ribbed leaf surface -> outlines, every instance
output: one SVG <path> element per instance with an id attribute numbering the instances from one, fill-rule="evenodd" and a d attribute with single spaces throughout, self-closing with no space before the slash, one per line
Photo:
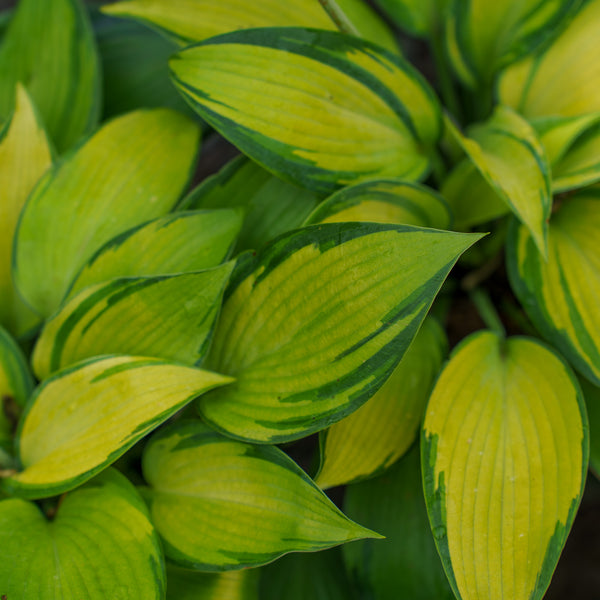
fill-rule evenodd
<path id="1" fill-rule="evenodd" d="M 63 498 L 53 519 L 49 521 L 35 503 L 17 499 L 0 500 L 0 594 L 8 599 L 31 600 L 67 598 L 93 600 L 128 600 L 134 598 L 149 600 L 162 600 L 165 592 L 165 577 L 163 559 L 157 536 L 149 519 L 146 507 L 133 486 L 117 471 L 110 469 Z"/>
<path id="2" fill-rule="evenodd" d="M 101 246 L 115 236 L 135 226 L 164 214 L 172 208 L 186 183 L 197 152 L 199 132 L 197 126 L 187 118 L 166 108 L 129 113 L 106 124 L 84 145 L 48 173 L 29 198 L 19 223 L 15 248 L 15 279 L 20 292 L 28 303 L 43 316 L 49 316 L 59 305 L 77 272 Z"/>
<path id="3" fill-rule="evenodd" d="M 207 351 L 213 326 L 220 307 L 221 297 L 235 263 L 228 263 L 220 267 L 205 271 L 169 276 L 118 279 L 88 287 L 70 301 L 46 323 L 35 347 L 32 359 L 34 371 L 39 379 L 44 379 L 56 371 L 84 359 L 106 354 L 127 354 L 137 356 L 151 356 L 191 364 L 199 363 Z"/>
<path id="4" fill-rule="evenodd" d="M 196 420 L 169 427 L 153 438 L 143 454 L 143 473 L 151 487 L 150 504 L 153 521 L 163 539 L 166 555 L 180 565 L 211 571 L 236 569 L 267 563 L 287 552 L 318 550 L 356 539 L 380 536 L 348 520 L 295 463 L 277 448 L 270 446 L 255 446 L 225 438 Z"/>
<path id="5" fill-rule="evenodd" d="M 596 384 L 600 385 L 600 316 L 597 306 L 600 295 L 600 248 L 598 244 L 598 232 L 600 228 L 600 190 L 595 187 L 581 191 L 564 201 L 552 216 L 549 229 L 549 254 L 547 262 L 537 255 L 530 235 L 521 227 L 513 227 L 507 242 L 507 253 L 509 273 L 512 286 L 532 321 L 543 335 L 564 354 L 581 373 Z"/>
<path id="6" fill-rule="evenodd" d="M 255 257 L 249 257 L 234 272 L 207 361 L 207 368 L 234 376 L 238 381 L 222 393 L 214 392 L 201 399 L 198 406 L 202 416 L 219 429 L 238 438 L 270 443 L 299 438 L 324 428 L 347 415 L 371 397 L 389 376 L 409 345 L 444 279 L 460 254 L 481 236 L 473 234 L 462 234 L 398 225 L 346 223 L 317 225 L 294 231 L 277 238 Z"/>
<path id="7" fill-rule="evenodd" d="M 588 462 L 588 425 L 580 389 L 570 369 L 557 355 L 534 339 L 516 337 L 505 340 L 490 332 L 478 332 L 467 339 L 458 347 L 437 382 L 429 403 L 423 427 L 422 460 L 424 487 L 432 530 L 447 574 L 457 598 L 464 600 L 540 600 L 546 591 L 581 498 Z"/>
<path id="8" fill-rule="evenodd" d="M 100 82 L 97 53 L 87 12 L 80 0 L 20 0 L 4 37 L 0 51 L 0 120 L 8 116 L 14 105 L 14 90 L 17 83 L 22 82 L 26 85 L 42 115 L 46 126 L 59 151 L 63 152 L 92 130 L 99 118 L 100 98 Z"/>
<path id="9" fill-rule="evenodd" d="M 52 496 L 74 488 L 114 461 L 146 434 L 159 425 L 192 399 L 213 387 L 231 382 L 230 378 L 197 369 L 155 359 L 124 356 L 115 356 L 87 361 L 60 372 L 42 384 L 29 402 L 18 432 L 19 457 L 24 470 L 0 481 L 4 488 L 23 497 L 36 498 Z"/>
<path id="10" fill-rule="evenodd" d="M 270 28 L 235 32 L 217 37 L 182 51 L 170 60 L 172 75 L 177 86 L 200 115 L 246 154 L 270 170 L 307 188 L 326 193 L 344 185 L 375 177 L 402 176 L 415 181 L 429 170 L 429 155 L 441 132 L 440 110 L 437 101 L 428 85 L 410 65 L 398 56 L 366 41 L 338 33 L 294 28 Z"/>

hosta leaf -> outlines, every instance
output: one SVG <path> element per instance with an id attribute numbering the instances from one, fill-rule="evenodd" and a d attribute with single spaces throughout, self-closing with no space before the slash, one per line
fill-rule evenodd
<path id="1" fill-rule="evenodd" d="M 165 275 L 203 270 L 216 266 L 228 256 L 241 224 L 241 216 L 233 210 L 207 210 L 170 214 L 129 230 L 110 240 L 93 255 L 77 276 L 69 292 L 69 298 L 89 285 L 103 282 L 119 277 Z"/>
<path id="2" fill-rule="evenodd" d="M 343 553 L 348 570 L 355 586 L 364 593 L 361 597 L 382 600 L 396 600 L 403 598 L 414 600 L 454 600 L 436 551 L 434 540 L 429 527 L 423 495 L 418 444 L 409 453 L 382 475 L 369 481 L 348 486 L 344 498 L 344 510 L 360 522 L 368 523 L 377 530 L 383 532 L 387 539 L 374 542 L 366 540 L 342 547 Z"/>
<path id="3" fill-rule="evenodd" d="M 539 600 L 544 595 L 571 525 L 583 491 L 588 458 L 587 420 L 579 387 L 570 369 L 557 355 L 534 339 L 516 337 L 505 340 L 490 332 L 480 332 L 471 336 L 458 347 L 437 382 L 429 402 L 423 427 L 422 458 L 424 487 L 432 529 L 449 580 L 457 597 L 462 600 Z"/>
<path id="4" fill-rule="evenodd" d="M 199 132 L 197 126 L 189 119 L 168 109 L 155 109 L 131 113 L 107 123 L 85 144 L 45 176 L 29 198 L 21 217 L 17 231 L 15 249 L 15 280 L 19 290 L 27 302 L 43 316 L 48 316 L 57 308 L 78 271 L 103 244 L 123 231 L 164 214 L 172 208 L 186 183 L 196 155 Z"/>
<path id="5" fill-rule="evenodd" d="M 273 563 L 260 569 L 260 600 L 304 600 L 308 599 L 317 600 L 357 600 L 357 595 L 347 576 L 339 547 L 324 551 L 307 553 L 295 553 L 284 556 Z"/>
<path id="6" fill-rule="evenodd" d="M 367 181 L 344 188 L 335 193 L 319 205 L 306 220 L 304 224 L 352 221 L 364 221 L 386 223 L 400 223 L 442 229 L 449 229 L 451 222 L 451 216 L 449 208 L 443 198 L 431 189 L 423 185 L 392 178 Z"/>
<path id="7" fill-rule="evenodd" d="M 340 31 L 361 37 L 397 53 L 402 53 L 393 34 L 386 24 L 368 4 L 362 0 L 318 0 Z"/>
<path id="8" fill-rule="evenodd" d="M 443 183 L 440 192 L 449 205 L 453 216 L 454 227 L 459 230 L 467 229 L 487 222 L 507 214 L 510 210 L 506 202 L 496 191 L 471 160 L 467 158 L 458 164 L 450 173 Z"/>
<path id="9" fill-rule="evenodd" d="M 347 415 L 371 397 L 389 376 L 413 338 L 441 284 L 460 254 L 482 236 L 395 225 L 345 223 L 312 226 L 285 234 L 273 241 L 255 257 L 250 257 L 234 272 L 207 362 L 207 368 L 232 375 L 238 380 L 224 393 L 213 392 L 199 401 L 199 411 L 211 424 L 233 436 L 254 441 L 274 443 L 298 438 L 324 428 Z"/>
<path id="10" fill-rule="evenodd" d="M 586 403 L 590 431 L 590 467 L 597 477 L 600 478 L 600 388 L 582 378 L 579 380 Z"/>
<path id="11" fill-rule="evenodd" d="M 502 103 L 513 107 L 527 118 L 550 116 L 574 116 L 600 111 L 600 46 L 597 42 L 597 34 L 600 23 L 600 3 L 593 1 L 584 3 L 575 17 L 557 39 L 542 54 L 529 57 L 511 66 L 503 73 L 498 85 L 498 94 Z M 577 69 L 568 67 L 577 63 Z"/>
<path id="12" fill-rule="evenodd" d="M 31 600 L 58 598 L 81 598 L 87 600 L 122 600 L 133 598 L 162 600 L 165 592 L 165 577 L 163 559 L 158 539 L 143 502 L 134 488 L 125 477 L 113 469 L 109 469 L 87 484 L 65 496 L 60 503 L 52 520 L 48 519 L 34 503 L 17 498 L 0 501 L 0 594 L 8 599 Z"/>
<path id="13" fill-rule="evenodd" d="M 467 3 L 460 0 L 453 0 L 452 5 L 452 19 L 447 22 L 452 30 L 447 33 L 448 37 L 456 41 L 456 49 L 460 56 L 460 65 L 456 73 L 460 75 L 465 65 L 471 74 L 464 82 L 471 85 L 474 81 L 489 83 L 500 68 L 533 51 L 553 38 L 569 17 L 579 8 L 582 0 L 553 0 L 549 2 L 536 0 L 501 0 L 497 2 L 490 2 L 486 0 L 471 0 Z"/>
<path id="14" fill-rule="evenodd" d="M 434 320 L 427 319 L 396 369 L 378 392 L 365 404 L 356 411 L 324 432 L 321 439 L 322 464 L 315 482 L 322 488 L 343 484 L 370 476 L 390 466 L 403 455 L 415 440 L 432 384 L 440 369 L 447 344 L 443 330 Z"/>
<path id="15" fill-rule="evenodd" d="M 36 318 L 17 293 L 13 286 L 11 269 L 14 235 L 20 213 L 27 197 L 36 182 L 51 164 L 52 159 L 48 141 L 44 129 L 37 116 L 30 98 L 25 89 L 19 84 L 16 89 L 15 112 L 0 142 L 0 324 L 18 335 L 24 333 L 36 323 Z"/>
<path id="16" fill-rule="evenodd" d="M 550 215 L 552 198 L 551 193 L 550 169 L 545 152 L 533 128 L 521 117 L 510 109 L 501 106 L 496 108 L 491 118 L 483 124 L 476 125 L 469 130 L 469 137 L 463 136 L 448 118 L 447 123 L 454 136 L 471 159 L 479 171 L 515 214 L 530 230 L 541 253 L 547 255 L 547 221 Z"/>
<path id="17" fill-rule="evenodd" d="M 127 0 L 103 6 L 102 12 L 115 16 L 135 18 L 157 28 L 182 46 L 220 34 L 240 29 L 275 26 L 302 26 L 323 29 L 335 29 L 335 25 L 323 9 L 318 1 L 288 0 L 284 3 L 274 0 L 263 0 L 259 2 L 249 3 L 242 0 L 222 0 L 217 3 L 212 0 Z"/>
<path id="18" fill-rule="evenodd" d="M 565 200 L 554 214 L 550 222 L 549 233 L 549 257 L 547 263 L 537 256 L 530 235 L 521 227 L 512 227 L 507 244 L 507 257 L 510 280 L 513 288 L 530 318 L 544 337 L 560 350 L 585 377 L 600 385 L 600 315 L 596 309 L 600 290 L 600 254 L 597 239 L 600 226 L 600 189 L 592 188 L 580 192 Z"/>
<path id="19" fill-rule="evenodd" d="M 152 519 L 164 542 L 165 553 L 172 560 L 184 566 L 210 571 L 235 569 L 267 563 L 287 552 L 317 550 L 360 538 L 380 536 L 347 519 L 298 466 L 281 451 L 273 446 L 255 446 L 225 438 L 197 421 L 188 421 L 167 428 L 152 438 L 143 455 L 143 473 L 151 488 L 150 505 Z"/>
<path id="20" fill-rule="evenodd" d="M 439 35 L 436 29 L 438 23 L 443 22 L 442 17 L 446 6 L 449 0 L 377 0 L 377 4 L 379 5 L 386 11 L 397 26 L 414 35 L 420 37 L 427 37 L 435 33 Z"/>
<path id="21" fill-rule="evenodd" d="M 375 177 L 400 176 L 413 180 L 423 177 L 429 170 L 430 154 L 441 133 L 440 107 L 429 86 L 409 64 L 398 56 L 366 41 L 338 33 L 294 28 L 271 28 L 235 32 L 218 37 L 184 50 L 171 59 L 171 70 L 175 83 L 200 115 L 246 154 L 270 170 L 306 188 L 326 193 L 348 184 Z"/>
<path id="22" fill-rule="evenodd" d="M 44 122 L 59 151 L 64 151 L 95 126 L 99 116 L 99 72 L 97 55 L 89 18 L 82 2 L 78 0 L 20 0 L 3 40 L 0 52 L 0 118 L 6 118 L 14 106 L 14 87 L 20 81 L 25 83 L 43 117 Z"/>
<path id="23" fill-rule="evenodd" d="M 18 431 L 19 456 L 24 470 L 0 481 L 4 488 L 20 496 L 32 498 L 48 497 L 74 488 L 113 462 L 142 437 L 159 425 L 192 399 L 211 388 L 228 383 L 232 379 L 217 374 L 157 359 L 125 356 L 116 356 L 89 360 L 58 373 L 44 382 L 30 400 Z"/>
<path id="24" fill-rule="evenodd" d="M 260 247 L 273 238 L 280 234 L 300 226 L 306 217 L 317 204 L 320 198 L 317 194 L 280 179 L 243 156 L 239 156 L 231 161 L 216 174 L 206 179 L 190 193 L 182 202 L 181 208 L 191 209 L 196 208 L 210 208 L 241 207 L 245 213 L 243 224 L 236 247 L 236 251 Z"/>
<path id="25" fill-rule="evenodd" d="M 32 362 L 34 371 L 39 379 L 44 379 L 55 371 L 84 359 L 105 354 L 127 354 L 137 356 L 150 356 L 191 364 L 199 363 L 206 353 L 224 289 L 235 263 L 228 263 L 220 267 L 205 271 L 168 276 L 116 279 L 89 287 L 69 301 L 46 323 L 33 352 Z"/>
<path id="26" fill-rule="evenodd" d="M 33 379 L 29 371 L 25 357 L 16 343 L 6 331 L 0 325 L 0 449 L 12 453 L 12 432 L 19 415 L 19 407 L 24 406 L 33 388 Z"/>
<path id="27" fill-rule="evenodd" d="M 259 569 L 253 569 L 215 573 L 205 573 L 167 565 L 167 600 L 259 600 L 258 589 Z"/>
<path id="28" fill-rule="evenodd" d="M 103 113 L 105 117 L 118 115 L 138 108 L 167 107 L 183 112 L 190 111 L 188 107 L 170 81 L 168 66 L 168 58 L 177 50 L 178 46 L 147 26 L 135 22 L 98 15 L 94 18 L 93 23 L 101 62 L 103 78 Z"/>

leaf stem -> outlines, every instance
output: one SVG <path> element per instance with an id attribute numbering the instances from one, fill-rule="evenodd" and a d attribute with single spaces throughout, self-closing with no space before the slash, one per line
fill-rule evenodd
<path id="1" fill-rule="evenodd" d="M 437 26 L 430 37 L 430 45 L 439 84 L 439 89 L 443 102 L 455 119 L 462 123 L 462 111 L 456 90 L 452 80 L 450 67 L 446 59 L 446 54 L 443 45 L 443 36 Z"/>
<path id="2" fill-rule="evenodd" d="M 481 317 L 488 328 L 496 333 L 502 338 L 506 338 L 506 331 L 497 311 L 488 294 L 483 288 L 479 287 L 469 290 L 469 297 L 477 309 Z"/>

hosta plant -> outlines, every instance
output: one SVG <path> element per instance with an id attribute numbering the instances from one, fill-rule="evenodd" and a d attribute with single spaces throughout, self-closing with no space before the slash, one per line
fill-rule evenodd
<path id="1" fill-rule="evenodd" d="M 91 5 L 78 0 L 21 0 L 0 19 L 0 597 L 7 600 L 198 599 L 202 600 L 387 599 L 539 600 L 545 595 L 581 501 L 589 469 L 600 474 L 600 45 L 600 0 L 515 1 L 407 0 L 257 0 L 129 0 Z"/>

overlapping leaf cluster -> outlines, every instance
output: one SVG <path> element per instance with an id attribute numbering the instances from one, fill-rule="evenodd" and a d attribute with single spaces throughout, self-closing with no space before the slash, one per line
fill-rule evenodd
<path id="1" fill-rule="evenodd" d="M 600 327 L 599 74 L 600 1 L 379 0 L 382 16 L 361 0 L 260 0 L 127 0 L 92 9 L 78 0 L 22 0 L 3 18 L 0 48 L 0 445 L 0 595 L 7 598 L 168 599 L 377 598 L 542 599 L 582 498 L 588 465 L 599 472 Z M 191 184 L 203 136 L 227 138 L 242 154 L 196 186 Z M 290 458 L 287 444 L 318 432 L 320 453 L 312 478 Z M 406 35 L 424 39 L 437 72 L 427 80 L 401 49 Z M 464 307 L 480 312 L 485 327 L 466 325 L 449 339 L 464 338 L 450 353 L 444 323 L 454 323 Z M 347 484 L 343 513 L 321 490 Z"/>

